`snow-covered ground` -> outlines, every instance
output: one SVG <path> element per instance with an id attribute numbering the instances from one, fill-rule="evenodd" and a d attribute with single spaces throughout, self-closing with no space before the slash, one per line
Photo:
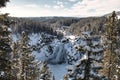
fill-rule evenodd
<path id="1" fill-rule="evenodd" d="M 67 73 L 66 66 L 68 66 L 68 64 L 59 64 L 55 65 L 49 65 L 50 68 L 52 72 L 55 77 L 55 80 L 63 80 L 63 76 Z"/>
<path id="2" fill-rule="evenodd" d="M 49 40 L 51 35 L 45 33 L 39 34 L 33 34 L 29 35 L 30 41 L 30 45 L 35 47 L 37 49 L 33 51 L 33 53 L 38 60 L 41 61 L 47 60 L 48 64 L 49 62 L 49 67 L 51 71 L 55 77 L 56 80 L 62 80 L 64 75 L 68 72 L 67 71 L 66 67 L 69 66 L 69 62 L 70 60 L 70 64 L 74 64 L 74 63 L 81 58 L 82 59 L 85 59 L 88 57 L 85 55 L 84 54 L 83 58 L 80 57 L 83 55 L 75 49 L 76 47 L 81 45 L 85 46 L 86 49 L 90 49 L 88 48 L 90 47 L 86 46 L 86 42 L 81 38 L 83 37 L 77 36 L 76 36 L 68 34 L 64 31 L 64 35 L 63 39 L 58 39 L 55 37 L 52 38 L 52 40 Z M 20 39 L 20 35 L 12 35 L 14 41 L 16 41 Z M 88 36 L 90 35 L 87 35 L 88 33 L 89 32 L 83 33 L 83 34 Z M 46 40 L 44 39 L 48 39 L 47 43 L 45 42 Z M 94 42 L 94 46 L 95 45 L 98 43 Z M 42 34 L 46 36 L 43 36 L 46 38 L 43 38 Z M 74 61 L 71 61 L 72 60 Z"/>
<path id="3" fill-rule="evenodd" d="M 60 40 L 56 38 L 51 41 L 53 42 L 49 42 L 51 43 L 45 45 L 39 48 L 41 49 L 38 51 L 33 51 L 34 56 L 35 54 L 36 59 L 40 60 L 38 61 L 46 60 L 49 58 L 45 56 L 50 56 L 51 53 L 53 53 L 53 56 L 50 57 L 54 59 L 52 60 L 57 63 L 57 61 L 62 60 L 61 58 L 64 57 L 62 58 L 67 58 L 64 54 L 68 53 L 72 56 L 74 56 L 75 53 L 76 55 L 76 51 L 73 45 L 74 45 L 74 42 L 76 38 L 74 35 L 67 35 L 61 40 Z M 68 63 L 64 63 L 60 64 L 49 64 L 50 69 L 51 71 L 54 75 L 56 80 L 62 80 L 64 75 L 67 73 L 66 67 L 68 66 Z M 37 44 L 42 40 L 41 34 L 31 34 L 30 36 L 29 34 L 30 42 L 29 41 L 30 45 L 36 45 L 38 46 Z M 20 39 L 20 35 L 12 35 L 14 41 L 16 41 Z M 49 51 L 48 46 L 51 46 L 53 50 L 54 51 L 49 53 Z M 68 39 L 69 40 L 68 43 L 66 40 Z M 39 46 L 41 46 L 42 44 L 41 42 L 40 45 Z M 62 41 L 65 40 L 66 42 Z M 50 36 L 49 34 L 48 36 Z M 57 56 L 54 56 L 55 55 Z"/>
<path id="4" fill-rule="evenodd" d="M 120 19 L 120 16 L 118 16 L 118 19 Z"/>
<path id="5" fill-rule="evenodd" d="M 62 43 L 62 40 L 54 39 L 50 44 L 53 48 L 53 56 L 50 57 L 53 58 L 54 63 L 55 61 L 59 61 L 62 57 L 61 55 L 63 54 L 63 57 L 65 53 L 68 53 L 73 56 L 76 52 L 76 51 L 73 46 L 75 38 L 75 36 L 71 35 L 73 36 L 66 36 L 66 39 L 67 37 L 70 41 L 71 42 Z M 67 69 L 65 68 L 69 65 L 67 63 L 64 63 L 60 64 L 52 64 L 54 65 L 50 64 L 49 63 L 49 67 L 51 71 L 55 77 L 56 80 L 63 80 L 63 76 L 67 73 Z M 47 60 L 46 54 L 47 55 L 49 56 L 50 53 L 47 52 L 47 45 L 43 47 L 42 47 L 40 51 L 40 52 L 35 51 L 33 52 L 38 60 Z M 34 34 L 36 35 L 31 35 L 30 40 L 31 38 L 30 43 L 31 44 L 37 44 L 36 41 L 37 43 L 40 38 L 38 40 L 38 36 L 41 36 L 39 35 L 38 35 Z M 54 54 L 58 54 L 55 56 L 54 58 Z"/>
<path id="6" fill-rule="evenodd" d="M 63 38 L 64 39 L 58 39 L 55 37 L 54 37 L 51 39 L 50 40 L 51 36 L 50 38 L 51 35 L 43 33 L 45 38 L 42 37 L 42 34 L 33 34 L 29 35 L 30 41 L 30 45 L 35 47 L 37 49 L 33 51 L 34 56 L 35 54 L 36 59 L 40 60 L 38 61 L 42 61 L 46 60 L 49 64 L 49 67 L 51 71 L 55 77 L 56 80 L 63 80 L 63 76 L 67 73 L 67 71 L 66 67 L 70 65 L 71 64 L 73 64 L 81 58 L 82 61 L 82 59 L 86 59 L 88 58 L 87 55 L 84 55 L 80 53 L 80 52 L 75 49 L 76 47 L 82 45 L 80 46 L 84 46 L 85 49 L 90 50 L 89 46 L 86 46 L 86 41 L 84 41 L 83 37 L 71 35 L 69 34 L 67 35 L 66 33 Z M 20 35 L 12 35 L 14 41 L 16 41 L 20 39 Z M 88 32 L 83 32 L 85 33 L 81 33 L 87 36 L 90 36 Z M 99 49 L 93 49 L 94 53 L 95 52 L 99 51 Z M 97 42 L 93 42 L 94 44 L 92 45 L 96 45 L 98 44 Z M 48 43 L 44 42 L 47 40 L 46 39 L 48 39 L 47 42 Z M 98 56 L 95 57 L 98 58 Z M 70 64 L 69 62 L 70 60 Z M 64 32 L 65 34 L 65 31 Z M 71 61 L 72 60 L 74 61 Z"/>

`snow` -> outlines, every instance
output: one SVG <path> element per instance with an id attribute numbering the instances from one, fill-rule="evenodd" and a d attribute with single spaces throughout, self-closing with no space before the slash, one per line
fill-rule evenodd
<path id="1" fill-rule="evenodd" d="M 120 69 L 120 66 L 117 67 Z"/>
<path id="2" fill-rule="evenodd" d="M 85 45 L 84 50 L 91 51 L 91 50 L 90 46 L 86 46 Z"/>
<path id="3" fill-rule="evenodd" d="M 95 46 L 96 46 L 100 43 L 97 41 L 92 42 L 94 47 Z"/>
<path id="4" fill-rule="evenodd" d="M 36 59 L 38 59 L 40 61 L 44 61 L 46 58 L 45 53 L 38 53 L 37 51 L 33 51 L 34 56 L 35 54 Z"/>
<path id="5" fill-rule="evenodd" d="M 33 51 L 33 53 L 38 60 L 41 61 L 48 60 L 46 61 L 53 63 L 57 63 L 55 64 L 49 64 L 50 69 L 51 71 L 54 75 L 56 80 L 63 80 L 63 76 L 67 73 L 66 65 L 67 67 L 68 65 L 67 63 L 57 64 L 58 63 L 61 61 L 63 61 L 65 58 L 65 60 L 67 59 L 67 55 L 70 55 L 73 59 L 77 59 L 76 60 L 80 58 L 81 58 L 81 59 L 78 61 L 77 61 L 76 66 L 78 63 L 79 65 L 81 61 L 84 60 L 88 59 L 88 55 L 86 52 L 83 56 L 82 59 L 81 56 L 81 55 L 77 50 L 76 52 L 75 46 L 83 46 L 83 48 L 89 50 L 90 52 L 91 48 L 89 46 L 85 46 L 87 45 L 86 41 L 85 41 L 80 37 L 73 35 L 69 35 L 71 34 L 67 35 L 67 33 L 65 31 L 59 30 L 59 31 L 64 33 L 64 35 L 63 39 L 61 40 L 60 40 L 56 38 L 52 40 L 52 42 L 41 47 L 42 46 L 38 46 L 40 47 L 40 50 L 38 51 Z M 41 41 L 42 37 L 41 34 L 31 34 L 30 36 L 29 34 L 30 42 L 29 41 L 30 45 L 37 45 L 37 43 Z M 16 41 L 20 39 L 20 34 L 19 36 L 13 35 L 12 36 L 14 41 Z M 49 52 L 48 50 L 48 46 L 51 46 L 53 51 L 54 52 Z M 84 32 L 82 33 L 88 37 L 90 36 L 89 33 L 90 32 Z M 99 51 L 99 49 L 91 49 L 95 52 Z M 66 42 L 61 41 L 64 39 L 64 40 L 67 39 L 69 40 Z M 98 44 L 97 42 L 92 42 L 95 44 L 93 44 L 94 46 Z M 82 75 L 78 75 L 81 77 L 83 77 L 83 74 L 80 74 Z M 49 37 L 50 35 L 45 34 Z M 40 45 L 42 44 L 44 43 L 40 43 Z M 75 67 L 74 65 L 73 67 Z"/>
<path id="6" fill-rule="evenodd" d="M 66 50 L 64 48 L 64 44 L 62 44 L 58 45 L 58 46 L 54 48 L 53 53 L 51 56 L 50 54 L 47 61 L 54 64 L 63 62 L 66 56 Z"/>
<path id="7" fill-rule="evenodd" d="M 116 16 L 118 17 L 119 20 L 120 18 L 120 16 Z"/>
<path id="8" fill-rule="evenodd" d="M 83 60 L 88 60 L 88 53 L 84 53 L 86 54 L 82 56 L 84 57 L 81 58 L 81 62 Z"/>
<path id="9" fill-rule="evenodd" d="M 86 44 L 86 41 L 81 40 L 80 45 L 81 46 L 86 46 L 87 42 Z"/>
<path id="10" fill-rule="evenodd" d="M 88 36 L 86 37 L 90 37 L 90 33 L 92 32 L 87 31 L 86 32 L 82 32 L 82 34 Z"/>
<path id="11" fill-rule="evenodd" d="M 63 33 L 63 35 L 66 35 L 66 32 L 60 29 L 55 30 L 59 33 Z"/>
<path id="12" fill-rule="evenodd" d="M 33 45 L 37 44 L 38 40 L 42 37 L 41 36 L 40 34 L 35 34 L 33 33 L 29 36 L 30 40 L 30 44 Z"/>
<path id="13" fill-rule="evenodd" d="M 15 42 L 20 39 L 20 35 L 18 34 L 12 34 L 13 42 Z"/>
<path id="14" fill-rule="evenodd" d="M 12 32 L 12 29 L 10 28 L 8 28 L 8 31 Z"/>
<path id="15" fill-rule="evenodd" d="M 58 64 L 56 65 L 49 65 L 50 68 L 52 73 L 53 73 L 54 76 L 55 74 L 55 80 L 63 80 L 63 76 L 67 73 L 66 66 L 69 64 Z"/>
<path id="16" fill-rule="evenodd" d="M 3 76 L 4 74 L 4 72 L 2 70 L 0 73 L 0 76 Z"/>
<path id="17" fill-rule="evenodd" d="M 113 76 L 115 80 L 118 80 L 119 77 L 116 75 Z"/>
<path id="18" fill-rule="evenodd" d="M 93 47 L 92 52 L 99 52 L 104 50 L 101 48 L 94 48 Z"/>
<path id="19" fill-rule="evenodd" d="M 68 35 L 70 36 L 66 36 L 64 37 L 68 38 L 72 40 L 75 40 L 76 36 L 72 35 Z"/>
<path id="20" fill-rule="evenodd" d="M 72 65 L 70 65 L 66 67 L 68 71 L 69 70 L 74 70 L 76 68 Z"/>
<path id="21" fill-rule="evenodd" d="M 71 41 L 65 42 L 65 43 L 60 40 L 56 39 L 58 38 L 53 39 L 51 43 L 48 44 L 41 47 L 40 46 L 40 50 L 38 51 L 33 51 L 34 56 L 35 54 L 36 59 L 40 60 L 38 61 L 42 61 L 46 60 L 51 61 L 49 60 L 51 57 L 52 62 L 55 62 L 56 63 L 68 57 L 66 57 L 66 54 L 69 54 L 75 58 L 79 57 L 81 56 L 76 55 L 75 57 L 75 55 L 77 52 L 74 47 L 74 46 L 76 42 L 75 39 L 76 41 L 76 37 L 72 35 L 67 36 L 66 34 L 65 38 L 67 38 Z M 56 79 L 57 80 L 63 80 L 63 76 L 67 73 L 66 66 L 68 66 L 68 65 L 67 63 L 63 63 L 61 64 L 49 64 L 49 66 L 51 70 L 51 71 L 54 75 Z M 33 34 L 29 35 L 30 41 L 31 42 L 29 42 L 31 46 L 33 45 L 37 45 L 38 41 L 39 43 L 41 39 L 42 39 L 41 34 L 37 34 L 31 33 Z M 12 36 L 14 41 L 20 40 L 20 35 L 17 35 L 13 34 Z M 48 52 L 48 48 L 49 45 L 52 46 L 53 50 L 52 56 L 51 53 Z M 50 35 L 45 34 L 48 36 Z M 42 44 L 41 42 L 40 45 Z"/>

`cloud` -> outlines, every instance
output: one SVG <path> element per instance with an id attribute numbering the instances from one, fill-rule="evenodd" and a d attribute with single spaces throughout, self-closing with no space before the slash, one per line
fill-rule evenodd
<path id="1" fill-rule="evenodd" d="M 46 8 L 51 8 L 51 6 L 46 4 L 43 6 Z"/>
<path id="2" fill-rule="evenodd" d="M 30 4 L 16 5 L 11 3 L 7 5 L 7 7 L 1 9 L 2 12 L 5 13 L 10 13 L 11 16 L 24 17 L 31 17 L 29 16 L 33 17 L 36 16 L 34 17 L 39 16 L 39 17 L 42 16 L 68 16 L 66 17 L 70 16 L 81 17 L 96 16 L 100 16 L 113 11 L 114 10 L 119 11 L 120 9 L 120 0 L 81 0 L 83 1 L 79 0 L 79 1 L 72 4 L 71 5 L 70 7 L 67 7 L 64 2 L 63 2 L 59 0 L 60 1 L 56 0 L 54 5 L 48 4 L 47 3 L 42 6 L 39 5 L 34 3 Z"/>
<path id="3" fill-rule="evenodd" d="M 80 1 L 74 4 L 70 9 L 66 9 L 67 12 L 71 14 L 70 15 L 76 16 L 74 15 L 81 16 L 100 16 L 113 11 L 114 10 L 119 11 L 120 7 L 120 0 L 115 0 L 117 1 L 113 0 L 82 0 L 84 1 Z"/>
<path id="4" fill-rule="evenodd" d="M 77 0 L 69 0 L 67 1 L 74 2 L 79 1 Z"/>
<path id="5" fill-rule="evenodd" d="M 52 13 L 52 11 L 48 9 L 46 9 L 39 7 L 39 6 L 34 8 L 33 6 L 28 6 L 24 5 L 18 6 L 20 5 L 8 5 L 7 8 L 5 8 L 1 9 L 1 12 L 4 13 L 10 13 L 10 16 L 14 16 L 17 17 L 15 16 L 20 17 L 30 17 L 30 16 L 34 17 L 39 16 L 37 17 L 42 16 L 50 16 Z"/>
<path id="6" fill-rule="evenodd" d="M 0 11 L 3 13 L 10 13 L 10 16 L 19 17 L 40 17 L 44 16 L 42 17 L 47 16 L 65 16 L 65 14 L 58 10 L 54 10 L 49 8 L 43 8 L 40 6 L 38 6 L 34 8 L 33 6 L 31 7 L 32 6 L 20 5 L 9 5 L 5 8 L 2 8 Z"/>
<path id="7" fill-rule="evenodd" d="M 64 8 L 64 6 L 63 2 L 59 1 L 56 1 L 56 5 L 53 6 L 53 8 L 58 9 Z"/>
<path id="8" fill-rule="evenodd" d="M 36 4 L 27 4 L 23 6 L 26 6 L 24 7 L 36 8 L 39 6 Z"/>

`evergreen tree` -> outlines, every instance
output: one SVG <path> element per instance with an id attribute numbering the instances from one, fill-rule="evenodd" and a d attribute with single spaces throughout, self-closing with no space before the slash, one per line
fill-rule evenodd
<path id="1" fill-rule="evenodd" d="M 76 62 L 76 64 L 70 67 L 68 67 L 68 74 L 70 79 L 73 80 L 100 80 L 104 79 L 104 77 L 99 75 L 99 70 L 102 69 L 102 57 L 103 47 L 101 46 L 99 41 L 93 40 L 95 39 L 91 37 L 90 34 L 83 33 L 83 39 L 84 41 L 83 42 L 87 45 L 83 45 L 83 43 L 82 43 L 78 46 L 76 48 L 77 50 L 83 53 L 83 55 L 81 59 Z"/>
<path id="2" fill-rule="evenodd" d="M 104 75 L 110 80 L 117 79 L 118 80 L 117 77 L 118 77 L 117 74 L 117 66 L 119 66 L 118 63 L 120 60 L 118 59 L 120 59 L 119 54 L 118 54 L 115 52 L 117 48 L 118 50 L 118 46 L 120 43 L 116 40 L 118 40 L 118 29 L 117 22 L 118 24 L 118 19 L 114 10 L 111 16 L 109 16 L 109 18 L 107 20 L 106 37 L 107 38 L 106 45 L 107 43 L 106 47 L 106 51 L 104 53 L 104 60 L 103 61 L 104 65 L 104 69 L 102 71 L 103 75 Z M 120 72 L 119 70 L 118 72 Z"/>
<path id="3" fill-rule="evenodd" d="M 9 2 L 9 0 L 0 0 L 0 7 L 5 7 L 6 6 L 6 2 Z"/>
<path id="4" fill-rule="evenodd" d="M 35 60 L 35 58 L 32 53 L 32 50 L 29 44 L 29 39 L 25 33 L 26 32 L 22 32 L 22 36 L 20 44 L 21 51 L 20 49 L 21 54 L 21 58 L 22 68 L 22 74 L 21 72 L 22 76 L 21 74 L 21 80 L 36 80 L 39 75 L 38 76 L 39 70 L 39 62 Z"/>
<path id="5" fill-rule="evenodd" d="M 47 62 L 45 60 L 42 64 L 40 71 L 40 80 L 55 80 L 54 75 L 53 77 L 51 70 L 50 72 L 48 65 L 47 67 Z"/>
<path id="6" fill-rule="evenodd" d="M 14 80 L 21 80 L 21 74 L 22 70 L 21 72 L 22 68 L 21 61 L 20 57 L 21 59 L 20 46 L 19 45 L 21 44 L 17 41 L 18 42 L 14 42 L 12 45 L 12 65 L 11 74 L 14 75 Z"/>
<path id="7" fill-rule="evenodd" d="M 12 52 L 11 47 L 10 45 L 11 43 L 10 33 L 11 33 L 9 28 L 7 28 L 9 27 L 1 23 L 0 24 L 0 80 L 5 80 L 3 79 L 7 80 L 11 80 L 11 70 L 10 72 L 11 68 L 11 50 Z"/>
<path id="8" fill-rule="evenodd" d="M 117 50 L 115 51 L 117 55 L 117 59 L 116 70 L 116 79 L 119 80 L 120 78 L 119 74 L 120 76 L 120 48 L 117 48 L 119 49 L 115 49 Z"/>

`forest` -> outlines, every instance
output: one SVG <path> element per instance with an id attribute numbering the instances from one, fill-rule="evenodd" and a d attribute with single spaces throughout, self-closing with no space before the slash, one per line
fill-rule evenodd
<path id="1" fill-rule="evenodd" d="M 120 12 L 113 11 L 112 13 L 107 14 L 103 14 L 103 16 L 97 17 L 87 17 L 83 18 L 77 17 L 56 17 L 58 16 L 52 17 L 12 17 L 7 13 L 0 13 L 0 80 L 120 80 L 120 19 L 117 17 L 120 16 Z M 9 3 L 9 0 L 0 0 L 0 9 L 7 6 L 6 2 L 7 3 Z"/>

